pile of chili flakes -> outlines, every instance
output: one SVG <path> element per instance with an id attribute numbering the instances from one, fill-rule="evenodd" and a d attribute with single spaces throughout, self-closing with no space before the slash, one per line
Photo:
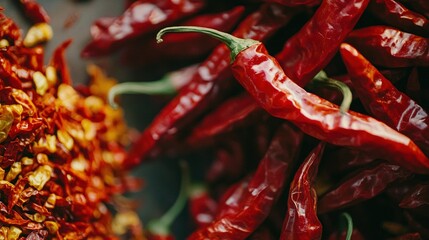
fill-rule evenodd
<path id="1" fill-rule="evenodd" d="M 43 47 L 28 48 L 24 46 L 20 29 L 12 20 L 0 14 L 0 239 L 116 239 L 117 234 L 127 234 L 139 238 L 140 223 L 134 212 L 121 206 L 115 205 L 115 197 L 135 186 L 136 182 L 130 181 L 120 166 L 126 154 L 124 148 L 127 143 L 127 131 L 121 110 L 113 110 L 104 100 L 109 87 L 115 84 L 115 80 L 107 78 L 95 65 L 89 67 L 92 83 L 87 87 L 83 87 L 76 90 L 71 84 L 65 59 L 64 52 L 70 42 L 66 42 L 57 48 L 49 64 L 43 65 Z M 112 212 L 116 212 L 118 219 L 114 218 Z M 124 218 L 127 222 L 116 221 Z"/>

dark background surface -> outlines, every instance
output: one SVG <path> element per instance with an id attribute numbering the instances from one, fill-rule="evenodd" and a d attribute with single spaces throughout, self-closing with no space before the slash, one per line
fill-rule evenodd
<path id="1" fill-rule="evenodd" d="M 54 36 L 52 40 L 45 44 L 45 63 L 49 60 L 52 52 L 60 43 L 71 38 L 73 42 L 67 51 L 66 55 L 74 84 L 85 84 L 88 79 L 86 71 L 87 64 L 94 63 L 102 67 L 107 74 L 121 82 L 126 81 L 138 81 L 141 76 L 149 77 L 155 74 L 139 68 L 130 68 L 120 64 L 117 56 L 113 54 L 106 57 L 94 59 L 80 59 L 80 51 L 90 39 L 90 24 L 99 17 L 118 16 L 124 11 L 124 0 L 90 0 L 84 1 L 62 0 L 37 0 L 46 10 L 51 19 L 50 24 L 53 28 Z M 178 193 L 180 186 L 180 175 L 177 161 L 170 159 L 159 159 L 155 161 L 149 162 L 135 169 L 133 174 L 144 179 L 144 188 L 139 192 L 128 195 L 140 203 L 138 211 L 144 225 L 148 220 L 161 216 L 173 203 Z M 142 130 L 148 123 L 161 106 L 162 101 L 155 101 L 151 98 L 144 96 L 124 96 L 122 100 L 122 105 L 125 111 L 126 119 L 129 126 Z M 31 24 L 20 10 L 16 0 L 0 0 L 0 6 L 4 8 L 4 13 L 17 22 L 23 31 L 23 37 Z M 172 230 L 179 239 L 183 239 L 189 225 L 186 217 L 185 210 L 173 225 Z M 72 22 L 71 26 L 66 26 L 68 22 Z"/>

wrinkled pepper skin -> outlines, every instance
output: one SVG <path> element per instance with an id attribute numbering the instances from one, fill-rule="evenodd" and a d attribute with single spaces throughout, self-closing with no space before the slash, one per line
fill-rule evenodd
<path id="1" fill-rule="evenodd" d="M 405 94 L 401 92 L 387 79 L 363 56 L 354 48 L 347 44 L 343 44 L 340 49 L 341 55 L 343 59 L 353 83 L 356 92 L 367 111 L 371 113 L 376 118 L 412 139 L 428 156 L 429 152 L 429 114 L 418 104 Z"/>
<path id="2" fill-rule="evenodd" d="M 278 129 L 266 154 L 260 162 L 256 171 L 250 180 L 242 195 L 241 200 L 232 212 L 226 213 L 219 217 L 209 225 L 201 229 L 196 230 L 188 239 L 190 240 L 205 239 L 245 239 L 252 234 L 265 219 L 268 215 L 272 206 L 280 195 L 294 164 L 300 145 L 303 136 L 301 132 L 285 124 Z"/>
<path id="3" fill-rule="evenodd" d="M 392 183 L 400 179 L 404 179 L 410 175 L 410 172 L 396 165 L 384 162 L 380 162 L 374 166 L 367 166 L 363 169 L 361 169 L 355 174 L 351 175 L 342 181 L 339 185 L 322 196 L 319 201 L 318 206 L 318 213 L 325 213 L 340 209 L 360 202 L 375 197 L 387 188 Z"/>
<path id="4" fill-rule="evenodd" d="M 363 151 L 373 156 L 382 158 L 398 164 L 416 173 L 429 173 L 429 160 L 417 146 L 407 137 L 389 127 L 385 124 L 375 119 L 362 114 L 350 111 L 344 114 L 340 114 L 338 106 L 307 92 L 296 84 L 285 74 L 277 61 L 269 55 L 263 44 L 255 44 L 239 53 L 232 65 L 233 74 L 240 83 L 258 102 L 262 107 L 273 116 L 291 121 L 306 134 L 335 145 L 352 147 Z"/>
<path id="5" fill-rule="evenodd" d="M 160 112 L 132 146 L 125 162 L 125 167 L 130 168 L 137 165 L 142 161 L 147 158 L 156 145 L 160 144 L 168 138 L 172 138 L 176 135 L 178 130 L 184 129 L 202 113 L 224 98 L 226 92 L 235 86 L 229 66 L 230 59 L 228 50 L 226 46 L 220 44 L 211 54 L 199 67 L 196 73 L 190 81 L 190 83 L 182 88 L 176 97 L 171 100 Z M 240 24 L 234 32 L 235 37 L 254 38 L 258 40 L 265 40 L 271 36 L 291 19 L 294 14 L 291 9 L 286 9 L 276 5 L 263 5 L 261 8 L 250 15 Z"/>
<path id="6" fill-rule="evenodd" d="M 304 86 L 320 71 L 326 66 L 336 53 L 340 45 L 346 37 L 349 32 L 351 32 L 357 22 L 368 4 L 369 0 L 324 0 L 318 8 L 312 18 L 303 26 L 299 32 L 287 40 L 281 52 L 276 57 L 287 76 L 300 86 Z"/>
<path id="7" fill-rule="evenodd" d="M 395 28 L 387 26 L 371 26 L 355 30 L 348 35 L 346 42 L 358 49 L 373 65 L 394 68 L 417 66 L 429 66 L 429 39 L 405 32 L 399 30 Z"/>
<path id="8" fill-rule="evenodd" d="M 301 165 L 296 172 L 290 187 L 287 206 L 288 205 L 284 220 L 280 239 L 283 240 L 305 240 L 310 239 L 314 240 L 321 239 L 322 235 L 322 225 L 317 216 L 317 194 L 314 188 L 314 182 L 317 175 L 319 163 L 323 153 L 325 144 L 321 142 L 317 147 L 313 149 Z"/>
<path id="9" fill-rule="evenodd" d="M 205 0 L 163 0 L 159 1 L 153 0 L 140 0 L 131 4 L 127 10 L 120 16 L 109 20 L 110 24 L 106 26 L 100 27 L 100 25 L 93 25 L 91 31 L 92 41 L 85 46 L 81 53 L 82 57 L 91 57 L 104 55 L 110 53 L 118 48 L 129 40 L 151 32 L 163 26 L 167 25 L 185 17 L 192 15 L 202 9 L 205 5 Z"/>

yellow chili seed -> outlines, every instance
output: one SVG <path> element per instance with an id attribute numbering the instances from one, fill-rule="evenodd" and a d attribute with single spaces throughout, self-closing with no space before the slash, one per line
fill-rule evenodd
<path id="1" fill-rule="evenodd" d="M 40 23 L 33 25 L 29 30 L 26 35 L 23 42 L 24 46 L 29 47 L 33 47 L 40 43 L 42 43 L 50 40 L 53 36 L 53 32 L 52 28 L 49 24 L 45 23 Z"/>
<path id="2" fill-rule="evenodd" d="M 57 72 L 55 68 L 56 67 L 50 66 L 49 65 L 46 69 L 46 77 L 49 86 L 54 86 L 57 82 L 58 78 L 57 76 Z"/>
<path id="3" fill-rule="evenodd" d="M 10 182 L 16 178 L 21 172 L 22 171 L 21 162 L 16 162 L 14 163 L 13 163 L 9 171 L 6 176 L 6 181 L 8 181 Z"/>
<path id="4" fill-rule="evenodd" d="M 47 78 L 40 71 L 36 71 L 35 73 L 34 71 L 32 78 L 33 76 L 33 81 L 35 84 L 36 88 L 36 92 L 40 95 L 44 95 L 48 89 L 49 87 Z"/>
<path id="5" fill-rule="evenodd" d="M 42 165 L 44 166 L 39 166 L 36 170 L 29 175 L 29 184 L 34 187 L 38 190 L 42 190 L 44 186 L 51 177 L 51 175 L 53 171 L 52 167 L 51 167 L 47 165 Z"/>

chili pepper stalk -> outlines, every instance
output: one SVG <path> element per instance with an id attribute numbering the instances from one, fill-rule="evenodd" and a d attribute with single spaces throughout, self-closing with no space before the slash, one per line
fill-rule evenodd
<path id="1" fill-rule="evenodd" d="M 169 27 L 161 30 L 156 37 L 160 40 L 162 35 L 169 32 L 182 32 L 187 31 L 208 33 L 225 43 L 231 50 L 232 71 L 235 78 L 257 101 L 263 108 L 273 116 L 291 121 L 304 132 L 309 135 L 335 145 L 352 147 L 364 151 L 373 155 L 396 163 L 416 173 L 429 173 L 429 160 L 412 140 L 381 122 L 368 116 L 350 111 L 346 114 L 341 114 L 337 106 L 313 94 L 307 92 L 286 76 L 279 64 L 267 51 L 263 44 L 257 41 L 246 39 L 240 39 L 225 33 L 209 29 L 194 27 Z"/>

